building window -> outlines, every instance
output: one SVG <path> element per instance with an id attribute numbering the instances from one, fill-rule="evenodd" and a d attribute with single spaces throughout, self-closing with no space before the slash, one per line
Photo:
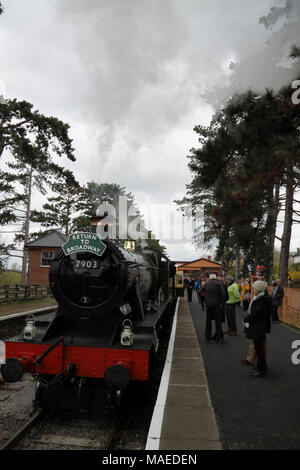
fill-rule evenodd
<path id="1" fill-rule="evenodd" d="M 50 266 L 51 262 L 53 259 L 55 255 L 55 252 L 51 251 L 42 251 L 41 256 L 41 266 Z"/>

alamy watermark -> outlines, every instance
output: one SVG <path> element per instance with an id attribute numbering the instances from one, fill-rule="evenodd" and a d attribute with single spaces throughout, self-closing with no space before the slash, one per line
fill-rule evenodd
<path id="1" fill-rule="evenodd" d="M 296 350 L 292 353 L 291 359 L 291 362 L 295 365 L 299 365 L 300 363 L 300 340 L 294 340 L 292 344 L 291 348 Z"/>
<path id="2" fill-rule="evenodd" d="M 97 207 L 96 216 L 100 219 L 97 223 L 96 232 L 102 238 L 113 238 L 139 240 L 158 239 L 162 242 L 193 242 L 195 233 L 197 233 L 197 242 L 202 243 L 204 239 L 204 209 L 202 205 L 193 206 L 186 208 L 184 214 L 176 209 L 174 205 L 165 203 L 159 204 L 152 203 L 142 206 L 143 215 L 138 211 L 135 205 L 129 205 L 126 196 L 120 196 L 118 202 L 117 206 L 110 204 L 102 204 Z"/>
<path id="3" fill-rule="evenodd" d="M 297 90 L 292 94 L 292 103 L 296 105 L 300 104 L 300 80 L 294 80 L 292 83 L 292 88 Z"/>

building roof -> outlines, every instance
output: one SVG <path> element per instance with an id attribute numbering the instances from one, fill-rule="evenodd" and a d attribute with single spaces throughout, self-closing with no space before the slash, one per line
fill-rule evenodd
<path id="1" fill-rule="evenodd" d="M 26 248 L 37 247 L 46 247 L 51 248 L 60 247 L 67 241 L 68 237 L 59 231 L 53 230 L 54 231 L 49 231 L 49 233 L 33 241 L 26 244 L 25 246 Z"/>
<path id="2" fill-rule="evenodd" d="M 221 264 L 204 258 L 200 258 L 200 259 L 185 263 L 176 267 L 179 269 L 186 270 L 199 270 L 202 268 L 208 268 L 221 269 L 222 265 Z"/>

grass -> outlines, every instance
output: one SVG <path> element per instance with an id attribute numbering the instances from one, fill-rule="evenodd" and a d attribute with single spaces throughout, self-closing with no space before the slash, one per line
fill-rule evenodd
<path id="1" fill-rule="evenodd" d="M 297 327 L 292 324 L 285 322 L 281 320 L 280 321 L 280 322 L 282 325 L 287 327 L 299 333 L 300 333 L 300 328 Z"/>
<path id="2" fill-rule="evenodd" d="M 24 301 L 5 303 L 0 305 L 0 316 L 4 316 L 8 314 L 15 313 L 32 310 L 46 307 L 56 305 L 56 300 L 52 297 L 43 297 L 45 298 L 30 300 L 32 301 Z"/>
<path id="3" fill-rule="evenodd" d="M 0 286 L 2 286 L 5 284 L 20 284 L 21 282 L 21 273 L 17 271 L 5 270 L 1 270 L 0 273 Z"/>

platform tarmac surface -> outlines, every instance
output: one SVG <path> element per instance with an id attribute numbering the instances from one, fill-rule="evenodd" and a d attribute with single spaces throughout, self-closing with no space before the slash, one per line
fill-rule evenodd
<path id="1" fill-rule="evenodd" d="M 187 302 L 193 321 L 204 364 L 212 406 L 215 414 L 221 443 L 224 450 L 230 449 L 249 450 L 300 450 L 300 365 L 293 365 L 291 358 L 293 353 L 292 342 L 300 339 L 299 333 L 279 323 L 271 325 L 271 333 L 267 335 L 268 355 L 268 376 L 263 378 L 256 378 L 251 375 L 252 367 L 241 364 L 241 359 L 245 359 L 250 341 L 245 335 L 243 331 L 242 319 L 245 314 L 242 308 L 237 307 L 236 312 L 238 332 L 237 336 L 224 335 L 224 344 L 206 343 L 204 335 L 206 315 L 196 299 L 196 294 L 193 294 L 193 302 Z M 223 331 L 227 330 L 227 324 L 222 323 Z M 199 394 L 198 400 L 202 400 Z"/>
<path id="2" fill-rule="evenodd" d="M 218 450 L 222 448 L 219 438 L 218 428 L 209 395 L 207 380 L 202 357 L 188 305 L 185 299 L 180 299 L 175 316 L 178 320 L 174 322 L 165 367 L 158 397 L 149 432 L 146 450 Z"/>

